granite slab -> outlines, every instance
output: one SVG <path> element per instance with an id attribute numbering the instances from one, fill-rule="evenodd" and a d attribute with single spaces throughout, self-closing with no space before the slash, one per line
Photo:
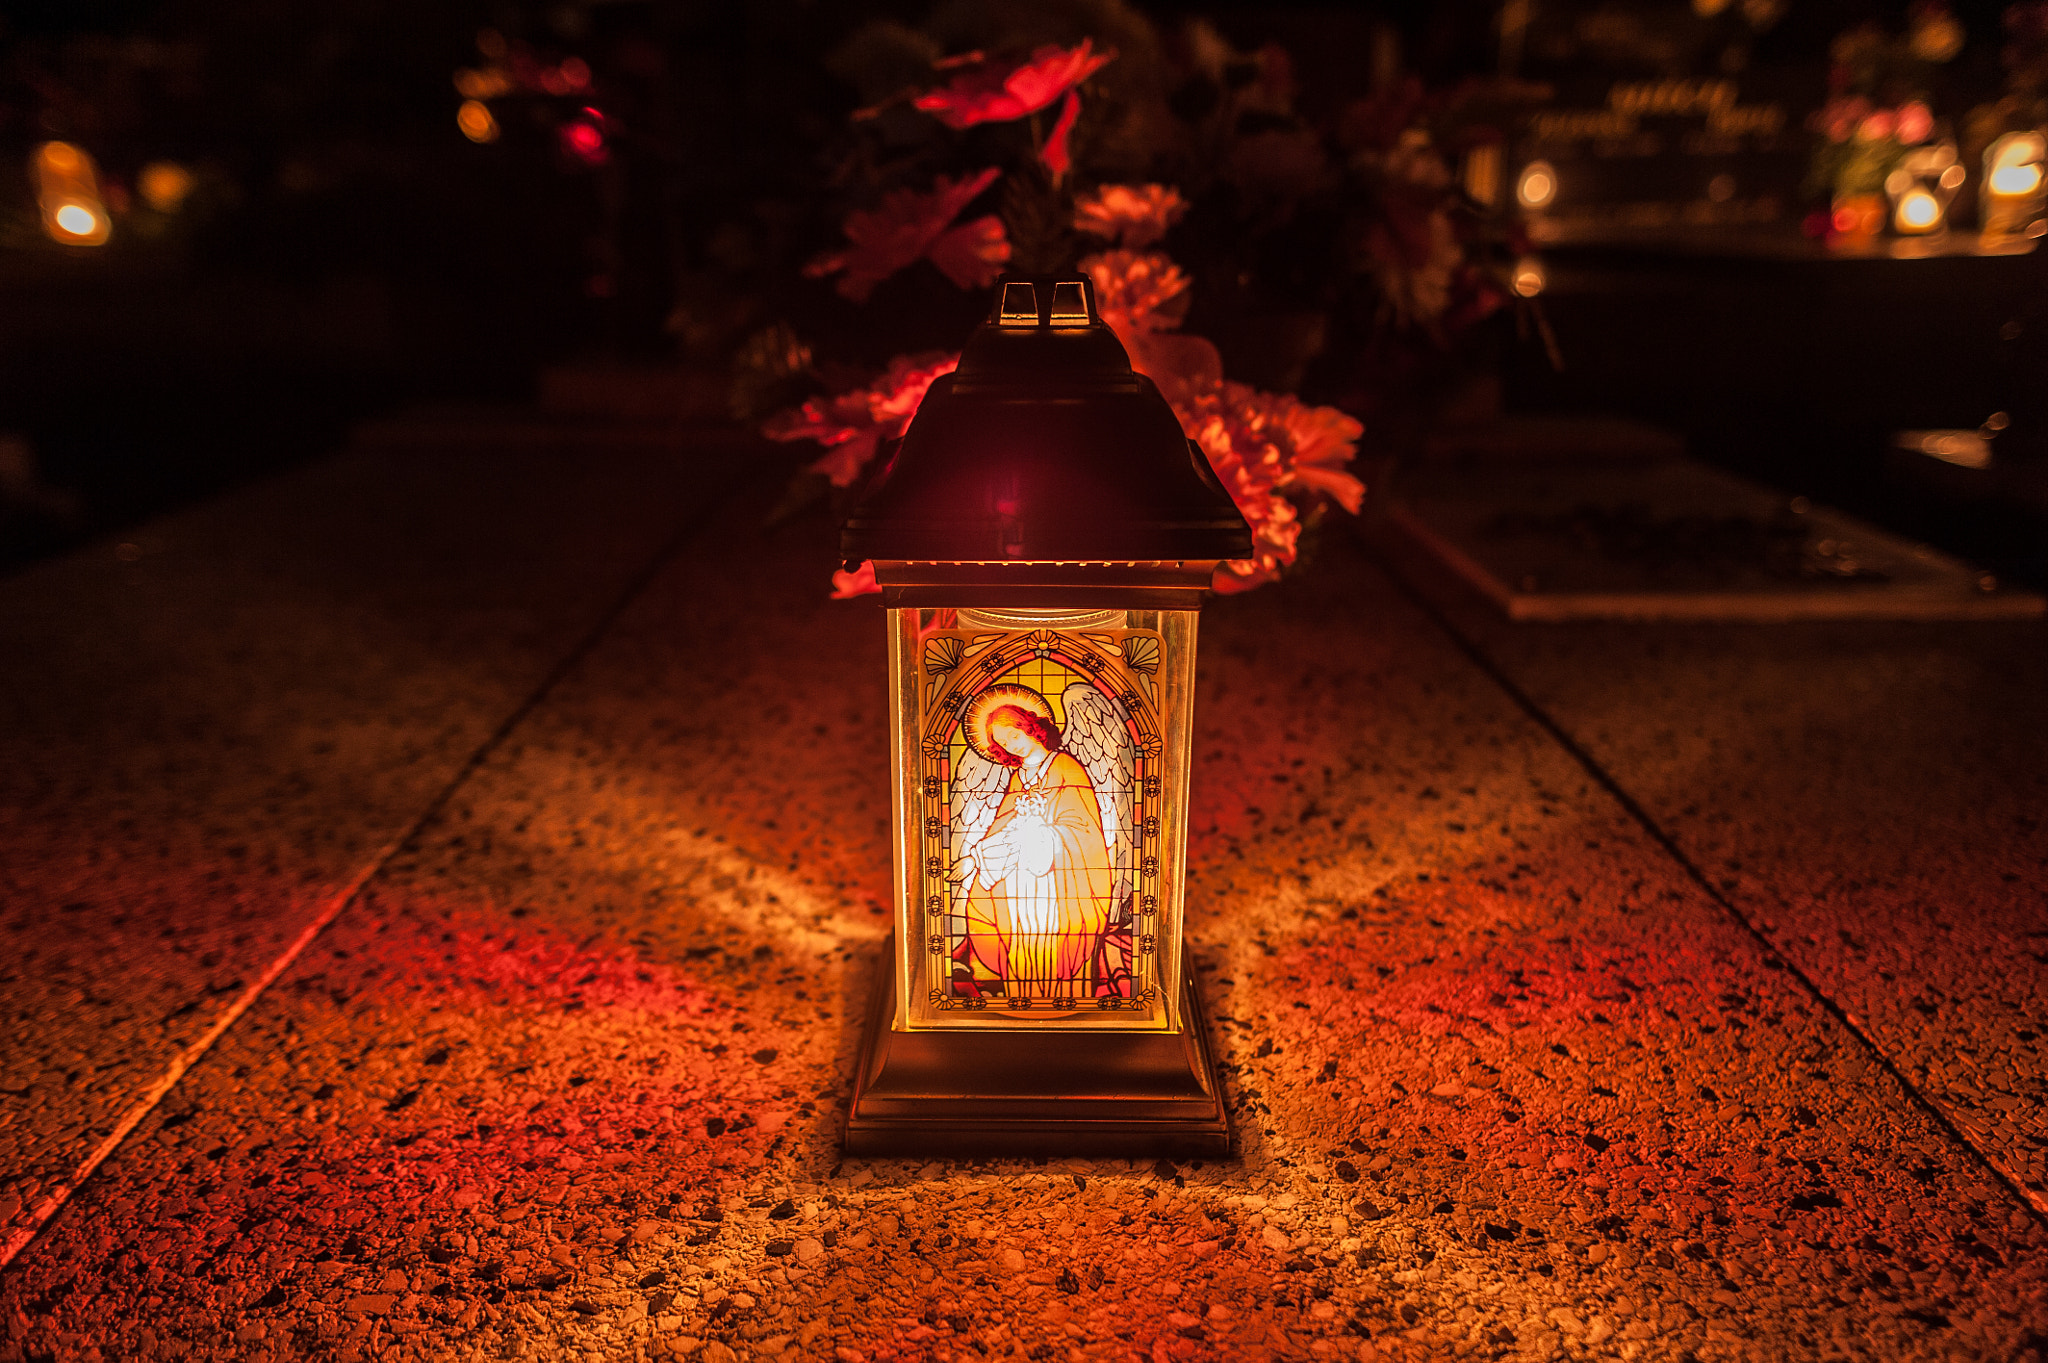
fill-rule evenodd
<path id="1" fill-rule="evenodd" d="M 1421 560 L 1396 553 L 1395 565 L 1464 637 L 1630 795 L 1731 905 L 1826 994 L 2035 1205 L 2048 1206 L 2048 707 L 2048 631 L 2037 622 L 1837 623 L 1790 626 L 1577 624 L 1509 627 Z"/>
<path id="2" fill-rule="evenodd" d="M 871 604 L 824 601 L 831 528 L 821 515 L 762 532 L 766 490 L 733 501 L 660 574 L 108 1165 L 0 1283 L 4 1355 L 793 1358 L 2029 1358 L 2048 1348 L 2048 1247 L 2040 1218 L 1777 950 L 1757 940 L 1572 753 L 1353 546 L 1335 542 L 1299 582 L 1214 606 L 1204 624 L 1189 927 L 1241 1140 L 1233 1161 L 867 1161 L 842 1158 L 837 1127 L 884 934 L 889 887 L 881 617 Z"/>
<path id="3" fill-rule="evenodd" d="M 598 621 L 727 475 L 729 437 L 686 445 L 670 430 L 588 430 L 513 420 L 391 423 L 336 459 L 147 525 L 0 581 L 0 999 L 10 1041 L 0 1052 L 0 1241 L 12 1244 L 115 1126 L 317 916 L 411 826 L 473 754 Z"/>

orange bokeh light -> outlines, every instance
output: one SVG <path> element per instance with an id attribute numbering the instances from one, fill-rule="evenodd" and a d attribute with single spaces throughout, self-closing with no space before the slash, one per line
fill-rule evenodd
<path id="1" fill-rule="evenodd" d="M 472 142 L 484 144 L 496 141 L 500 131 L 498 123 L 487 105 L 478 100 L 472 99 L 464 102 L 457 111 L 457 124 L 462 133 Z"/>

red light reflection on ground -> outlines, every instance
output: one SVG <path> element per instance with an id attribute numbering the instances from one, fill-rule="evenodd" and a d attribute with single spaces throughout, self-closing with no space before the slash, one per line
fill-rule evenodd
<path id="1" fill-rule="evenodd" d="M 385 901 L 383 925 L 344 922 L 271 997 L 171 1099 L 157 1128 L 143 1133 L 20 1265 L 2 1309 L 24 1309 L 47 1348 L 84 1340 L 125 1353 L 154 1351 L 159 1320 L 176 1319 L 179 1334 L 210 1326 L 223 1343 L 372 1348 L 391 1331 L 513 1327 L 521 1302 L 544 1306 L 640 1276 L 632 1257 L 649 1243 L 684 1241 L 719 1198 L 719 1182 L 758 1171 L 788 1119 L 770 1081 L 772 1054 L 731 1001 L 677 969 L 607 943 L 576 942 L 547 927 L 506 928 L 498 915 Z M 159 1302 L 110 1322 L 107 1301 Z"/>

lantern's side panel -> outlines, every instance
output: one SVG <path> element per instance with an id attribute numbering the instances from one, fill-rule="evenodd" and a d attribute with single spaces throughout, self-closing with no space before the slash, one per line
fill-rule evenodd
<path id="1" fill-rule="evenodd" d="M 893 875 L 896 910 L 895 958 L 889 965 L 895 975 L 895 1013 L 890 1025 L 899 1030 L 909 1025 L 908 1002 L 913 996 L 918 959 L 913 945 L 922 939 L 918 866 L 920 833 L 915 820 L 920 793 L 916 783 L 919 757 L 917 647 L 921 624 L 936 612 L 916 609 L 891 609 L 889 613 L 890 728 L 892 761 Z"/>
<path id="2" fill-rule="evenodd" d="M 1189 610 L 1142 613 L 1155 623 L 1165 642 L 1159 675 L 1161 710 L 1165 723 L 1160 779 L 1164 796 L 1157 842 L 1161 884 L 1167 891 L 1160 896 L 1157 933 L 1162 995 L 1168 1009 L 1170 1025 L 1177 1031 L 1187 1023 L 1181 1012 L 1185 997 L 1180 974 L 1183 967 L 1187 833 L 1193 739 L 1193 712 L 1198 612 Z"/>
<path id="3" fill-rule="evenodd" d="M 1180 952 L 1194 613 L 1190 611 L 898 610 L 893 632 L 897 775 L 899 1027 L 1176 1029 L 1179 1025 Z"/>

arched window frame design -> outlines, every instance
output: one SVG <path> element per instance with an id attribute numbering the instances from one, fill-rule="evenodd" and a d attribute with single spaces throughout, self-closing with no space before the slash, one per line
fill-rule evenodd
<path id="1" fill-rule="evenodd" d="M 916 794 L 920 870 L 913 889 L 914 919 L 923 925 L 925 977 L 920 995 L 929 1012 L 953 1015 L 1002 1012 L 1006 1022 L 1055 1025 L 1062 1021 L 1156 1021 L 1163 1017 L 1157 926 L 1161 902 L 1162 729 L 1156 676 L 1166 641 L 1159 630 L 1143 628 L 1045 629 L 1011 632 L 936 627 L 952 622 L 948 611 L 917 632 L 918 662 L 924 677 L 918 715 L 920 786 Z M 949 900 L 949 873 L 952 863 L 952 770 L 963 712 L 977 694 L 1016 675 L 1036 661 L 1054 661 L 1117 703 L 1132 739 L 1129 982 L 1127 995 L 1104 993 L 1075 1001 L 1071 1008 L 1016 1008 L 956 989 L 951 967 L 964 933 Z"/>

